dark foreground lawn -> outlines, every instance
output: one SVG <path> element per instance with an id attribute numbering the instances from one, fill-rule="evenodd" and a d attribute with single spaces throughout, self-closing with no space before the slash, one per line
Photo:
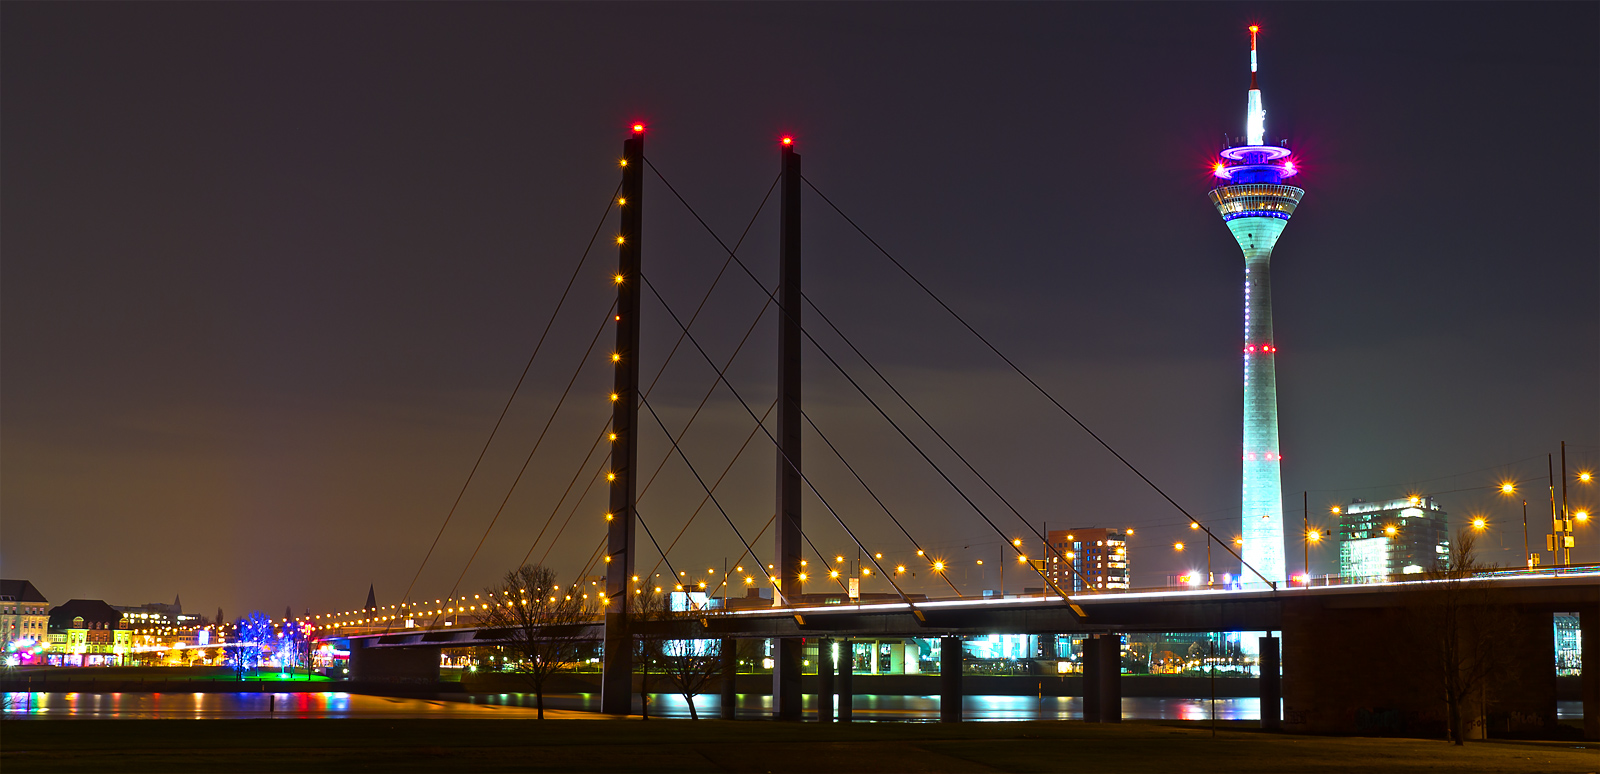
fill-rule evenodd
<path id="1" fill-rule="evenodd" d="M 1187 774 L 1206 772 L 1600 772 L 1600 743 L 1484 742 L 1460 748 L 1429 740 L 1285 736 L 1238 729 L 1221 730 L 1215 740 L 1202 725 L 1160 722 L 1097 726 L 1066 722 L 835 725 L 663 720 L 332 720 L 13 720 L 0 722 L 0 767 L 8 774 L 37 771 L 90 772 L 426 771 L 789 772 L 1095 772 Z"/>

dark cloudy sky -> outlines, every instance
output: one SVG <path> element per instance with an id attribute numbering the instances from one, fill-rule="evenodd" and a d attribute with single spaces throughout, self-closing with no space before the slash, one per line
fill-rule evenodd
<path id="1" fill-rule="evenodd" d="M 1545 456 L 1566 439 L 1572 467 L 1600 464 L 1600 157 L 1596 4 L 183 4 L 9 3 L 0 6 L 3 408 L 0 572 L 34 581 L 53 602 L 81 596 L 129 604 L 182 596 L 188 609 L 341 610 L 360 605 L 370 582 L 388 604 L 410 583 L 617 184 L 616 159 L 629 122 L 649 123 L 648 156 L 725 240 L 738 238 L 777 172 L 777 137 L 796 135 L 809 178 L 918 275 L 1189 510 L 1230 536 L 1238 525 L 1241 255 L 1206 199 L 1206 167 L 1223 134 L 1243 131 L 1248 23 L 1260 23 L 1268 134 L 1294 146 L 1308 195 L 1277 249 L 1274 274 L 1286 510 L 1295 515 L 1304 489 L 1317 515 L 1336 502 L 1436 492 L 1454 517 L 1483 511 L 1495 522 L 1491 559 L 1519 563 L 1521 513 L 1484 487 L 1506 476 L 1527 479 L 1535 544 L 1544 542 Z M 1183 519 L 1013 375 L 812 196 L 806 200 L 806 291 L 1034 524 L 1136 526 L 1136 582 L 1154 586 L 1195 560 L 1171 551 Z M 609 414 L 607 344 L 585 351 L 610 302 L 613 214 L 476 479 L 416 585 L 415 598 L 444 596 L 484 540 L 460 587 L 475 591 L 526 554 Z M 807 351 L 807 410 L 922 543 L 960 566 L 966 591 L 996 586 L 971 562 L 1001 552 L 1001 542 L 813 350 Z M 646 190 L 645 271 L 680 315 L 698 304 L 725 256 L 654 177 Z M 871 545 L 902 559 L 911 547 L 812 434 L 805 457 L 821 491 Z M 762 290 L 734 269 L 710 296 L 695 333 L 714 358 L 726 358 L 762 306 Z M 759 434 L 718 492 L 731 517 L 752 540 L 772 512 L 773 450 Z M 718 392 L 684 442 L 703 475 L 716 476 L 753 426 L 729 393 Z M 534 552 L 571 578 L 598 546 L 604 502 L 595 487 L 553 545 L 571 498 Z M 711 369 L 688 347 L 678 352 L 651 401 L 676 430 L 711 384 Z M 674 460 L 639 507 L 661 541 L 677 533 L 700 498 L 694 479 Z M 739 555 L 738 540 L 709 507 L 671 552 L 674 566 L 697 575 Z M 773 398 L 775 322 L 769 311 L 728 376 L 759 414 Z M 775 199 L 754 221 L 741 254 L 769 285 L 776 268 Z M 488 539 L 484 530 L 578 364 L 574 390 Z M 645 372 L 659 369 L 676 331 L 654 300 L 646 309 Z M 814 497 L 805 514 L 820 551 L 845 554 L 848 540 Z M 1026 533 L 993 497 L 974 497 L 1008 535 Z M 667 450 L 659 431 L 645 438 L 641 459 L 650 470 Z M 1588 526 L 1578 558 L 1600 561 L 1600 531 Z M 858 376 L 865 370 L 820 328 L 817 337 Z"/>

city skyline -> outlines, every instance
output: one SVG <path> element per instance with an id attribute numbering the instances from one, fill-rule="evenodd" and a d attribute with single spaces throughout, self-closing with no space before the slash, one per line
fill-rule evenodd
<path id="1" fill-rule="evenodd" d="M 373 583 L 383 604 L 397 602 L 427 550 L 615 183 L 616 148 L 634 120 L 651 126 L 651 158 L 722 234 L 737 237 L 777 168 L 777 137 L 793 134 L 815 183 L 1198 518 L 1232 537 L 1238 521 L 1236 260 L 1204 203 L 1219 134 L 1236 132 L 1240 29 L 1263 26 L 1274 130 L 1307 158 L 1300 176 L 1315 192 L 1274 272 L 1282 305 L 1276 322 L 1296 346 L 1278 376 L 1287 572 L 1298 572 L 1298 494 L 1325 527 L 1333 504 L 1437 494 L 1453 518 L 1484 512 L 1502 533 L 1491 562 L 1520 556 L 1520 501 L 1527 495 L 1536 549 L 1543 544 L 1544 456 L 1567 440 L 1571 473 L 1600 457 L 1600 322 L 1594 311 L 1597 106 L 1592 6 L 1388 8 L 1380 25 L 1361 9 L 1168 5 L 1162 19 L 1108 7 L 926 8 L 913 18 L 869 8 L 779 7 L 697 11 L 537 6 L 390 9 L 381 26 L 361 7 L 82 7 L 10 7 L 4 35 L 4 373 L 3 575 L 31 580 L 50 596 L 134 604 L 184 594 L 200 610 L 355 610 Z M 1035 525 L 1131 528 L 1136 586 L 1196 567 L 1183 518 L 1027 392 L 809 200 L 806 291 L 904 385 Z M 480 538 L 612 292 L 603 243 L 588 262 L 540 363 L 413 597 L 443 598 Z M 1001 542 L 943 495 L 810 349 L 806 408 L 956 559 L 969 563 Z M 470 594 L 516 562 L 547 518 L 587 437 L 608 416 L 606 363 L 590 362 L 526 483 L 460 585 Z M 643 265 L 676 308 L 693 307 L 723 257 L 651 179 Z M 771 449 L 753 444 L 730 474 L 740 524 L 754 534 L 771 511 Z M 726 357 L 763 299 L 728 278 L 707 307 L 708 340 Z M 718 398 L 685 443 L 708 459 L 729 458 L 750 425 L 734 402 Z M 550 562 L 570 578 L 602 531 L 603 494 L 590 494 Z M 755 396 L 773 395 L 771 312 L 728 377 Z M 708 374 L 675 359 L 657 400 L 670 422 L 687 420 Z M 670 466 L 650 496 L 673 529 L 698 498 L 693 478 Z M 719 566 L 741 549 L 708 519 L 687 534 L 690 567 Z M 770 280 L 776 274 L 776 222 L 769 208 L 739 251 Z M 660 28 L 655 41 L 574 72 L 619 29 Z M 670 318 L 645 307 L 646 379 L 672 346 Z M 841 495 L 881 546 L 897 540 L 862 494 Z M 849 547 L 813 498 L 804 505 L 821 551 Z M 841 493 L 851 480 L 808 441 L 808 474 Z M 1526 115 L 1544 117 L 1514 163 L 1496 155 L 1526 129 Z M 1600 561 L 1600 532 L 1579 533 L 1578 561 Z M 668 449 L 661 438 L 644 439 L 640 459 L 652 468 Z M 1312 566 L 1336 573 L 1337 548 L 1313 549 Z M 1506 208 L 1536 206 L 1545 214 L 1534 231 Z M 1543 29 L 1540 41 L 1502 34 L 1513 23 Z M 1524 482 L 1515 498 L 1493 488 L 1508 476 Z M 1495 191 L 1532 191 L 1539 199 L 1507 201 Z M 1130 239 L 1134 202 L 1145 227 Z"/>

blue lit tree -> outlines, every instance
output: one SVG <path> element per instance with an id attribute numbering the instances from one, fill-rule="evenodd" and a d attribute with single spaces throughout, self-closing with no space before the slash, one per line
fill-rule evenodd
<path id="1" fill-rule="evenodd" d="M 242 676 L 243 671 L 255 669 L 260 663 L 263 649 L 273 643 L 276 639 L 271 619 L 260 611 L 253 611 L 238 623 L 238 637 L 233 662 L 236 669 Z"/>

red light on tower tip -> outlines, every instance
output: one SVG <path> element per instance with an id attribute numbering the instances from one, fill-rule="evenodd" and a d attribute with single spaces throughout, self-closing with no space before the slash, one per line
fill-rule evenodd
<path id="1" fill-rule="evenodd" d="M 787 146 L 792 146 L 794 141 L 792 137 L 788 136 L 784 136 L 781 140 L 782 145 Z"/>
<path id="2" fill-rule="evenodd" d="M 641 123 L 636 123 L 632 125 L 632 131 L 635 133 L 643 133 L 645 126 Z"/>
<path id="3" fill-rule="evenodd" d="M 1258 25 L 1252 25 L 1247 29 L 1252 33 L 1258 33 L 1260 29 Z"/>

